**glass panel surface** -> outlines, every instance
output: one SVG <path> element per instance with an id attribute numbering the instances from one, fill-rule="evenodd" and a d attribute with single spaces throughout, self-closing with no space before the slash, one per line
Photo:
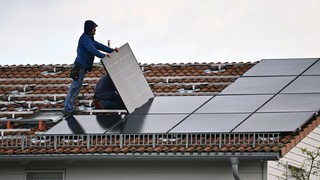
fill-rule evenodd
<path id="1" fill-rule="evenodd" d="M 140 108 L 133 113 L 138 114 L 160 114 L 183 113 L 191 113 L 194 111 L 211 98 L 213 97 L 211 96 L 158 96 L 149 101 Z"/>
<path id="2" fill-rule="evenodd" d="M 320 61 L 319 60 L 305 72 L 304 71 L 303 75 L 320 75 Z"/>
<path id="3" fill-rule="evenodd" d="M 243 76 L 286 76 L 291 75 L 295 76 L 299 75 L 308 68 L 315 62 L 317 61 L 317 58 L 303 58 L 299 59 L 264 59 L 262 60 L 257 64 L 246 72 Z"/>
<path id="4" fill-rule="evenodd" d="M 309 120 L 312 118 L 314 113 L 310 112 L 291 112 L 289 113 L 255 113 L 234 130 L 231 132 L 236 132 L 234 133 L 241 132 L 290 132 L 295 131 Z"/>
<path id="5" fill-rule="evenodd" d="M 148 101 L 154 97 L 153 93 L 146 80 L 136 59 L 128 44 L 124 44 L 120 49 L 118 53 L 116 52 L 111 53 L 111 58 L 106 57 L 101 60 L 102 63 L 109 74 L 117 89 L 126 107 L 128 112 L 131 113 L 135 111 L 135 109 L 140 107 Z"/>
<path id="6" fill-rule="evenodd" d="M 106 133 L 112 133 L 116 132 L 124 134 L 129 134 L 150 133 L 165 133 L 168 131 L 185 118 L 189 114 L 176 114 L 158 115 L 152 114 L 154 115 L 129 115 L 126 119 L 126 120 L 116 126 L 116 127 Z"/>
<path id="7" fill-rule="evenodd" d="M 287 77 L 243 77 L 238 79 L 221 92 L 220 94 L 224 95 L 231 94 L 275 94 L 279 92 L 282 89 L 290 82 L 295 78 L 291 76 Z"/>
<path id="8" fill-rule="evenodd" d="M 278 94 L 261 108 L 257 111 L 260 112 L 286 112 L 303 111 L 307 111 L 318 112 L 320 109 L 320 94 Z"/>
<path id="9" fill-rule="evenodd" d="M 260 107 L 268 100 L 273 96 L 271 95 L 228 95 L 224 96 L 222 95 L 218 95 L 205 104 L 199 109 L 194 113 L 251 113 L 258 109 Z"/>
<path id="10" fill-rule="evenodd" d="M 212 133 L 225 132 L 223 133 L 229 132 L 234 128 L 247 117 L 251 114 L 192 114 L 182 122 L 170 131 L 170 133 Z"/>
<path id="11" fill-rule="evenodd" d="M 281 93 L 320 93 L 320 76 L 300 76 L 295 80 L 283 90 L 282 89 Z"/>
<path id="12" fill-rule="evenodd" d="M 113 127 L 114 125 L 118 123 L 124 118 L 123 115 L 79 115 L 75 116 L 69 116 L 64 119 L 59 123 L 45 133 L 46 134 L 88 134 L 93 133 L 102 134 Z"/>

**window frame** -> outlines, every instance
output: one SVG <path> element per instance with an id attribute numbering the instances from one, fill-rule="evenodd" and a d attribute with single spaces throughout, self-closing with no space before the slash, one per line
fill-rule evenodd
<path id="1" fill-rule="evenodd" d="M 31 169 L 26 169 L 24 173 L 24 180 L 31 180 L 27 178 L 30 177 L 27 175 L 32 174 L 45 174 L 43 173 L 52 174 L 61 174 L 62 176 L 62 180 L 66 180 L 65 174 L 66 176 L 65 170 L 61 169 L 35 169 L 29 170 Z"/>

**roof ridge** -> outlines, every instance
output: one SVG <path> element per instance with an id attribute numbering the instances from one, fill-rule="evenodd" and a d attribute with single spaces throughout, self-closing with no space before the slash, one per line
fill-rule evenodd
<path id="1" fill-rule="evenodd" d="M 249 61 L 245 62 L 241 61 L 237 62 L 184 62 L 176 63 L 178 62 L 166 63 L 139 63 L 140 66 L 181 66 L 204 65 L 228 65 L 247 64 L 256 64 L 258 61 L 253 62 Z M 17 64 L 7 65 L 9 64 L 4 65 L 0 65 L 0 68 L 8 68 L 12 67 L 17 68 L 17 67 L 21 68 L 22 67 L 26 68 L 31 67 L 69 67 L 73 64 L 71 63 L 69 64 Z M 98 63 L 94 63 L 94 66 L 102 66 L 102 65 L 99 61 Z"/>

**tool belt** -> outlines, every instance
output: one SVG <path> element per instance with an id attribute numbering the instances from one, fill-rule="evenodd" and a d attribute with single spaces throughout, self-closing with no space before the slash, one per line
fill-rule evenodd
<path id="1" fill-rule="evenodd" d="M 79 76 L 79 72 L 81 67 L 79 63 L 74 63 L 73 67 L 70 73 L 70 77 L 74 80 L 77 81 Z"/>

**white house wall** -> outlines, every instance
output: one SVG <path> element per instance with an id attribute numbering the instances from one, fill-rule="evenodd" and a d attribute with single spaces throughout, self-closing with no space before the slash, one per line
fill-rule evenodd
<path id="1" fill-rule="evenodd" d="M 301 162 L 304 162 L 306 155 L 301 153 L 301 148 L 306 148 L 310 151 L 313 151 L 317 149 L 317 147 L 320 147 L 320 126 L 316 127 L 311 133 L 300 142 L 283 157 L 280 161 L 284 161 L 289 163 L 287 164 L 293 165 L 300 168 Z M 268 161 L 268 169 L 267 178 L 268 180 L 272 180 L 287 179 L 284 177 L 285 169 L 278 165 L 278 161 Z M 319 177 L 311 177 L 311 180 L 319 180 Z"/>
<path id="2" fill-rule="evenodd" d="M 144 180 L 156 179 L 167 180 L 229 180 L 234 179 L 231 169 L 231 165 L 229 161 L 167 161 L 163 160 L 155 161 L 125 161 L 123 160 L 119 161 L 113 160 L 105 161 L 100 160 L 96 161 L 63 161 L 55 162 L 49 161 L 27 162 L 0 162 L 0 179 L 13 180 L 25 180 L 25 172 L 29 170 L 63 170 L 65 173 L 66 180 Z M 259 161 L 253 162 L 248 162 L 240 161 L 239 168 L 239 173 L 241 178 L 247 180 L 263 180 L 263 164 L 267 164 Z"/>

